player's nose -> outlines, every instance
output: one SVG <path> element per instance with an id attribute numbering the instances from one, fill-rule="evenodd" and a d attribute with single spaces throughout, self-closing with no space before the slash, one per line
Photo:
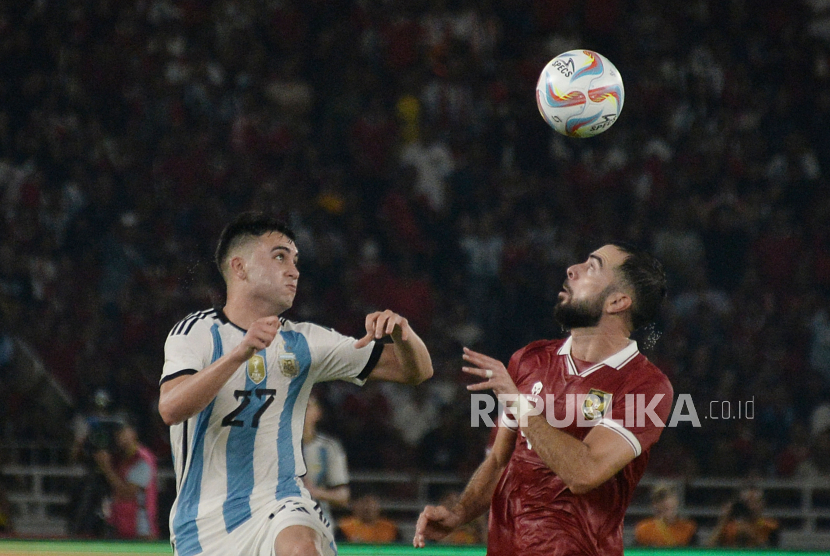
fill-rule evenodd
<path id="1" fill-rule="evenodd" d="M 569 280 L 573 280 L 577 277 L 578 273 L 578 265 L 571 265 L 567 270 L 567 276 Z"/>

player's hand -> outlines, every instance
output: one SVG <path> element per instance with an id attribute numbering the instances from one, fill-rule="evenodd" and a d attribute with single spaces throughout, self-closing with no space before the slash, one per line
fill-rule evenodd
<path id="1" fill-rule="evenodd" d="M 276 315 L 257 319 L 250 327 L 237 348 L 241 350 L 245 360 L 247 360 L 257 352 L 266 348 L 272 343 L 278 332 L 281 325 L 279 318 Z"/>
<path id="2" fill-rule="evenodd" d="M 427 540 L 440 540 L 462 524 L 462 517 L 443 506 L 431 506 L 429 505 L 424 508 L 417 521 L 415 534 L 413 540 L 413 546 L 416 548 L 424 548 Z"/>
<path id="3" fill-rule="evenodd" d="M 407 341 L 411 329 L 407 319 L 389 309 L 381 312 L 374 312 L 366 316 L 365 326 L 367 334 L 354 344 L 354 348 L 362 348 L 369 344 L 371 341 L 379 339 L 387 335 L 391 335 L 395 341 L 401 340 Z"/>
<path id="4" fill-rule="evenodd" d="M 519 394 L 518 390 L 504 365 L 499 361 L 493 358 L 469 349 L 465 347 L 463 351 L 463 359 L 472 366 L 462 367 L 462 371 L 475 376 L 480 377 L 485 380 L 481 382 L 466 386 L 468 390 L 475 391 L 487 390 L 492 389 L 497 396 L 512 395 L 514 396 Z"/>

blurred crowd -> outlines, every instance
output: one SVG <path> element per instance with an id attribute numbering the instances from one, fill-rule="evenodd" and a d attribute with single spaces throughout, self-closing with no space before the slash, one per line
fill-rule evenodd
<path id="1" fill-rule="evenodd" d="M 359 337 L 367 311 L 388 307 L 406 316 L 431 349 L 437 376 L 420 388 L 323 384 L 317 392 L 354 469 L 385 468 L 467 472 L 481 461 L 489 430 L 470 428 L 470 400 L 460 370 L 462 345 L 503 359 L 531 340 L 561 336 L 551 314 L 567 268 L 604 240 L 619 239 L 646 245 L 665 263 L 670 277 L 671 295 L 659 323 L 638 335 L 642 350 L 670 376 L 676 393 L 690 393 L 702 425 L 667 429 L 651 456 L 650 473 L 669 476 L 827 476 L 830 472 L 830 259 L 830 86 L 830 1 L 714 0 L 499 0 L 214 0 L 29 0 L 0 4 L 0 385 L 0 433 L 6 439 L 64 438 L 65 411 L 83 412 L 96 389 L 106 388 L 120 409 L 134 416 L 140 436 L 166 466 L 169 456 L 167 432 L 155 409 L 166 334 L 187 313 L 223 303 L 221 280 L 212 263 L 212 251 L 223 224 L 239 210 L 256 209 L 280 213 L 297 231 L 301 264 L 300 292 L 288 318 L 313 321 Z M 559 137 L 540 118 L 534 101 L 536 78 L 549 58 L 573 48 L 594 48 L 614 62 L 626 83 L 625 107 L 614 128 L 590 140 Z M 704 419 L 711 409 L 751 401 L 753 417 Z M 43 364 L 36 385 L 11 369 L 22 354 Z"/>

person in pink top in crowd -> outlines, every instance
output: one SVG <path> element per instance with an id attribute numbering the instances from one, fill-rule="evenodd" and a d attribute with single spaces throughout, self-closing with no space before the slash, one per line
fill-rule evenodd
<path id="1" fill-rule="evenodd" d="M 156 459 L 152 452 L 140 443 L 134 426 L 126 422 L 116 431 L 114 454 L 107 450 L 99 450 L 94 455 L 95 460 L 111 488 L 110 500 L 104 504 L 104 514 L 116 537 L 127 539 L 154 539 L 158 537 L 157 505 L 157 470 Z"/>

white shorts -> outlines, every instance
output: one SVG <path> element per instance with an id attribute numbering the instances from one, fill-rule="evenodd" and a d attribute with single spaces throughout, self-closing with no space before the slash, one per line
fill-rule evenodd
<path id="1" fill-rule="evenodd" d="M 299 525 L 308 527 L 323 535 L 323 556 L 337 556 L 337 549 L 330 523 L 324 516 L 319 504 L 314 500 L 302 497 L 289 497 L 274 501 L 256 512 L 239 527 L 216 542 L 203 543 L 200 556 L 275 556 L 274 542 L 277 536 L 282 530 L 290 526 Z M 178 556 L 178 552 L 173 552 Z"/>

